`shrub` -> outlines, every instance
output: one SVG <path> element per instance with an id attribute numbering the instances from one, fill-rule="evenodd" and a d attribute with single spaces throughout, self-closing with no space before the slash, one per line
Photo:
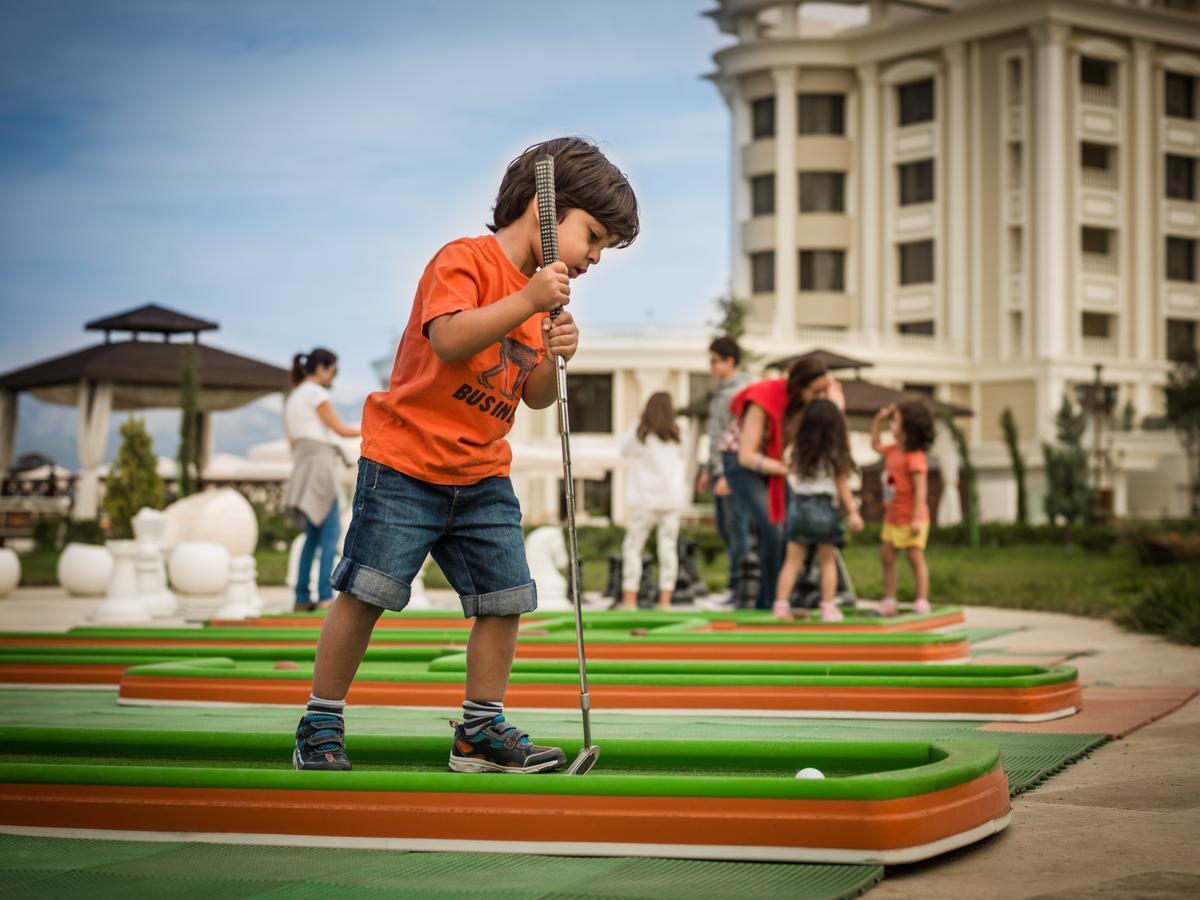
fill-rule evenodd
<path id="1" fill-rule="evenodd" d="M 1164 635 L 1173 640 L 1200 646 L 1200 577 L 1195 569 L 1182 569 L 1172 573 L 1169 577 L 1149 584 L 1138 602 L 1121 613 L 1118 619 L 1126 626 L 1135 630 Z"/>
<path id="2" fill-rule="evenodd" d="M 35 550 L 40 551 L 56 551 L 62 548 L 66 525 L 64 517 L 55 515 L 37 517 L 32 524 L 32 534 Z"/>
<path id="3" fill-rule="evenodd" d="M 103 528 L 98 520 L 92 519 L 88 520 L 68 520 L 65 531 L 64 543 L 78 543 L 100 545 L 105 544 L 106 536 Z"/>
<path id="4" fill-rule="evenodd" d="M 269 512 L 262 504 L 254 504 L 254 510 L 258 526 L 258 549 L 276 549 L 280 544 L 289 545 L 296 535 L 303 533 L 304 529 L 293 524 L 278 512 Z"/>
<path id="5" fill-rule="evenodd" d="M 105 491 L 104 508 L 110 518 L 113 536 L 119 538 L 133 537 L 132 518 L 143 508 L 161 509 L 165 504 L 164 486 L 156 470 L 157 462 L 152 449 L 152 440 L 142 419 L 130 416 L 120 429 L 122 441 L 110 470 Z"/>

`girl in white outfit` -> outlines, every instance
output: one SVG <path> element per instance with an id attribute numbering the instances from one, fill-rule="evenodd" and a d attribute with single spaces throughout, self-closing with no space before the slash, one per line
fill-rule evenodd
<path id="1" fill-rule="evenodd" d="M 682 508 L 684 503 L 685 457 L 676 412 L 670 394 L 660 391 L 650 397 L 638 423 L 630 428 L 621 441 L 620 452 L 628 461 L 626 477 L 626 504 L 629 510 L 629 522 L 623 545 L 623 609 L 637 609 L 637 591 L 642 577 L 642 549 L 651 530 L 656 529 L 659 570 L 659 608 L 669 608 L 678 570 L 677 542 Z"/>

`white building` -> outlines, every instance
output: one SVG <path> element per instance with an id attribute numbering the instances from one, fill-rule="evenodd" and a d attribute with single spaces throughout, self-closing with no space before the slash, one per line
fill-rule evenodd
<path id="1" fill-rule="evenodd" d="M 731 113 L 733 291 L 751 302 L 750 333 L 774 351 L 826 346 L 876 361 L 871 378 L 933 388 L 935 395 L 975 409 L 972 434 L 985 518 L 1011 517 L 1016 502 L 998 419 L 1006 406 L 1015 414 L 1032 478 L 1031 509 L 1040 513 L 1042 441 L 1054 439 L 1054 411 L 1103 364 L 1102 379 L 1141 418 L 1161 412 L 1161 389 L 1172 360 L 1184 347 L 1196 348 L 1200 301 L 1200 214 L 1196 167 L 1200 146 L 1200 2 L 1061 0 L 823 3 L 721 0 L 710 15 L 736 41 L 716 54 L 713 78 Z M 1113 434 L 1106 485 L 1117 514 L 1150 515 L 1186 512 L 1185 475 L 1177 441 L 1170 431 Z"/>

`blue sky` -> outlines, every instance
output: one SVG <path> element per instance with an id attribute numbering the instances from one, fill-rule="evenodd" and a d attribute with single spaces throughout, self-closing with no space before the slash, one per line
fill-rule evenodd
<path id="1" fill-rule="evenodd" d="M 152 302 L 217 320 L 223 327 L 208 342 L 283 365 L 296 352 L 321 343 L 341 354 L 338 404 L 353 410 L 375 385 L 369 362 L 385 354 L 406 320 L 417 278 L 434 250 L 457 235 L 482 233 L 504 167 L 528 143 L 573 132 L 595 139 L 629 176 L 641 200 L 643 233 L 630 249 L 613 253 L 575 286 L 574 307 L 586 340 L 587 327 L 705 322 L 728 279 L 728 118 L 718 91 L 700 76 L 712 70 L 711 54 L 727 40 L 702 13 L 709 0 L 617 0 L 600 4 L 479 0 L 438 2 L 224 2 L 7 0 L 0 38 L 0 371 L 83 347 L 85 320 Z M 73 412 L 23 399 L 17 452 L 57 447 L 60 461 L 73 466 Z M 235 418 L 217 420 L 217 448 L 241 451 L 248 439 Z M 150 416 L 158 453 L 173 453 L 171 413 Z"/>

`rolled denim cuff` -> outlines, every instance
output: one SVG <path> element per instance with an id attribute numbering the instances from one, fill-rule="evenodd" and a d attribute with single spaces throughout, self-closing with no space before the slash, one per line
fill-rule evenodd
<path id="1" fill-rule="evenodd" d="M 512 616 L 534 611 L 537 607 L 535 582 L 531 580 L 528 584 L 489 593 L 473 595 L 459 595 L 465 618 L 484 616 Z"/>
<path id="2" fill-rule="evenodd" d="M 359 564 L 350 559 L 343 557 L 334 571 L 330 581 L 335 589 L 352 595 L 363 602 L 393 611 L 400 611 L 408 604 L 411 594 L 411 586 L 377 570 Z"/>

